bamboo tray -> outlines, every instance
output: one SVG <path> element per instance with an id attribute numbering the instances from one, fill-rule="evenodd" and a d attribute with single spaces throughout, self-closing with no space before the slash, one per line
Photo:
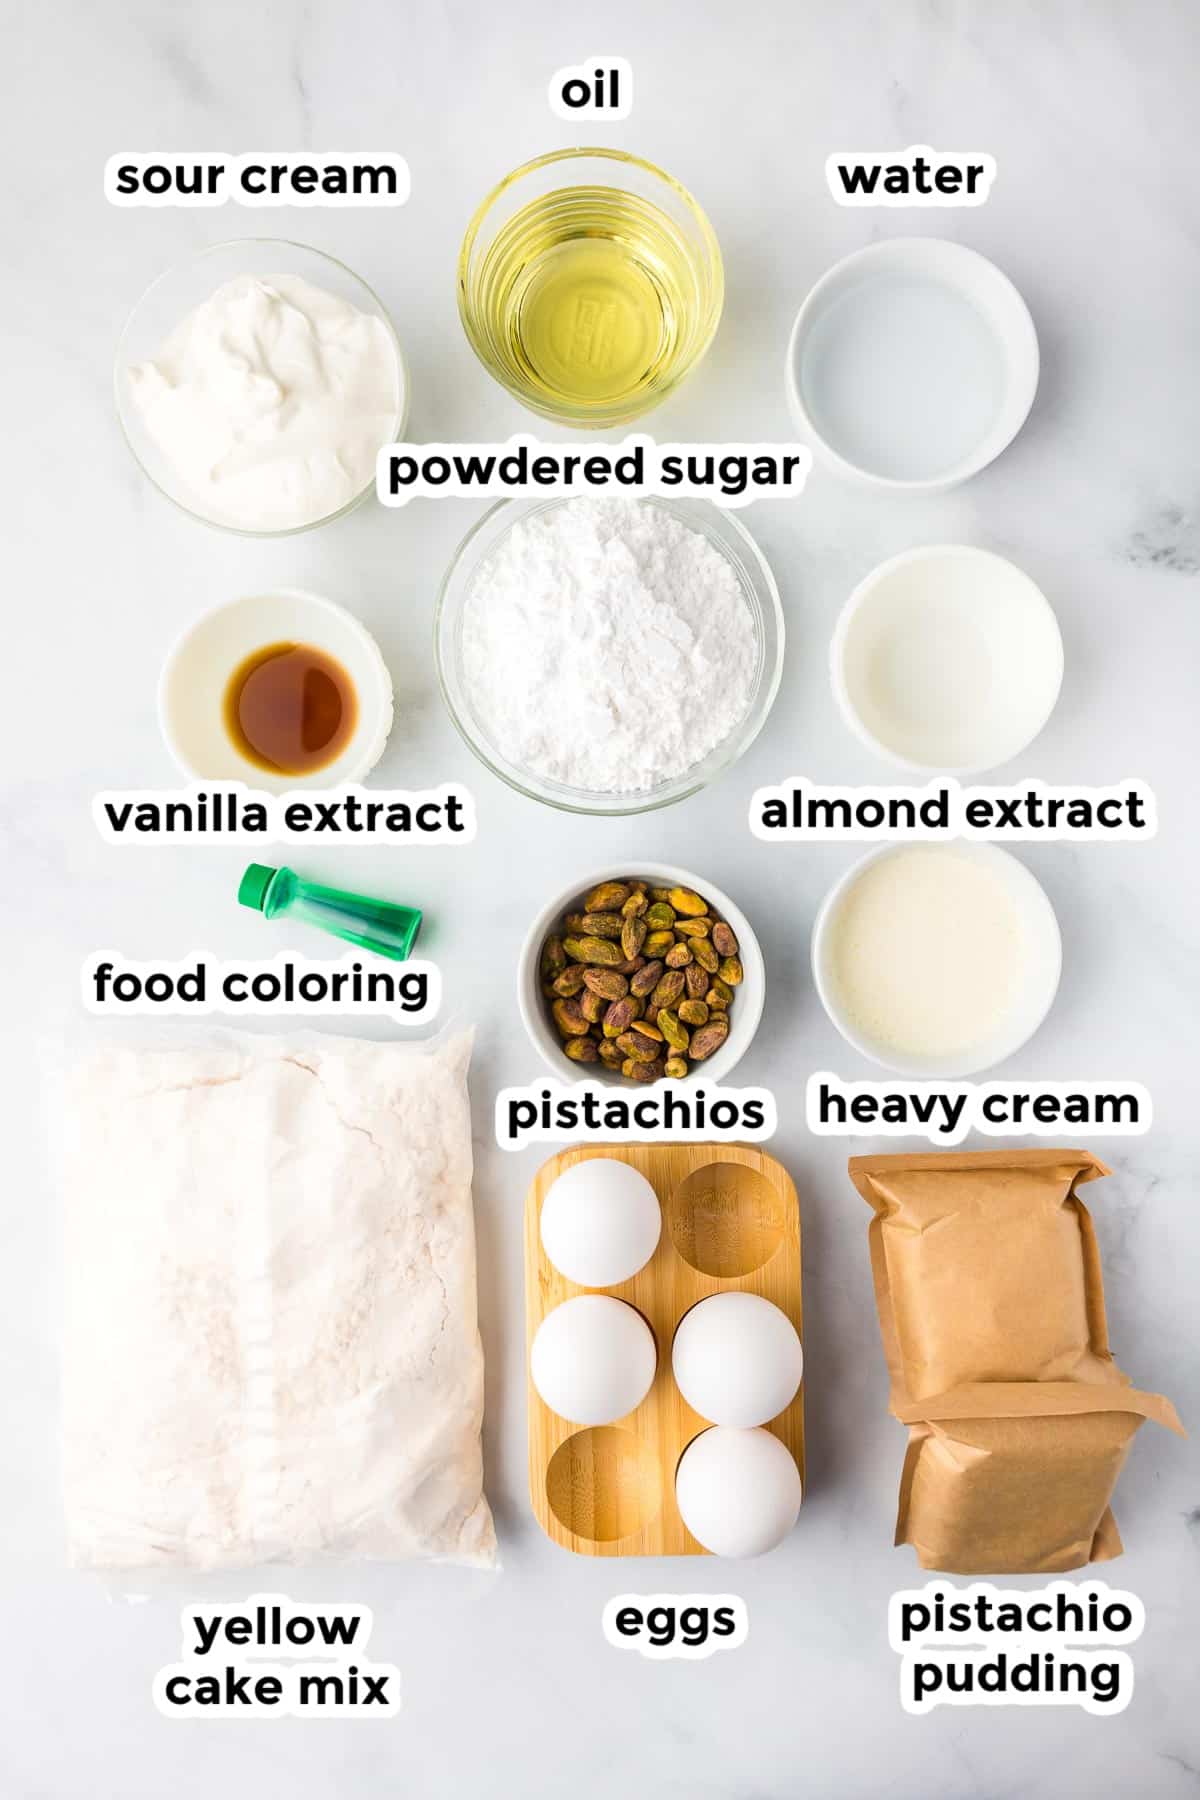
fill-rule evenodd
<path id="1" fill-rule="evenodd" d="M 530 1494 L 535 1516 L 551 1540 L 577 1553 L 596 1556 L 708 1555 L 683 1524 L 674 1499 L 674 1474 L 685 1447 L 710 1424 L 687 1405 L 672 1379 L 671 1348 L 676 1326 L 691 1306 L 711 1295 L 733 1289 L 759 1294 L 782 1308 L 802 1338 L 799 1210 L 795 1187 L 783 1166 L 758 1150 L 729 1145 L 603 1145 L 570 1148 L 541 1167 L 526 1197 L 525 1234 L 527 1352 L 546 1313 L 575 1294 L 602 1291 L 635 1305 L 655 1332 L 659 1360 L 652 1389 L 635 1412 L 612 1424 L 581 1429 L 553 1413 L 528 1382 Z M 583 1290 L 559 1274 L 542 1251 L 539 1225 L 543 1198 L 557 1176 L 577 1163 L 599 1156 L 628 1162 L 653 1184 L 663 1211 L 663 1232 L 652 1259 L 633 1279 L 609 1290 Z M 766 1427 L 788 1447 L 804 1479 L 803 1386 L 787 1409 Z"/>

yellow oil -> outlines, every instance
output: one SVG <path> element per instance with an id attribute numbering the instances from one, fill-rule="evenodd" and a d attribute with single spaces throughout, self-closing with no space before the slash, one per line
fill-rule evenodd
<path id="1" fill-rule="evenodd" d="M 478 263 L 467 299 L 484 357 L 533 409 L 601 424 L 635 416 L 663 396 L 695 358 L 698 336 L 706 336 L 704 277 L 698 249 L 662 210 L 640 197 L 614 187 L 582 187 L 556 191 L 529 202 L 502 225 Z"/>

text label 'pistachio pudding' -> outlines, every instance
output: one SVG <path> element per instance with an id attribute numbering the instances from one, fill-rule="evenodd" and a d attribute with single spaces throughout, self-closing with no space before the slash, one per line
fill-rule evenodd
<path id="1" fill-rule="evenodd" d="M 384 321 L 294 274 L 246 275 L 227 281 L 181 320 L 154 356 L 127 369 L 132 406 L 171 475 L 173 497 L 212 523 L 255 534 L 301 529 L 341 512 L 372 486 L 377 452 L 393 436 L 404 409 L 404 375 L 393 337 Z"/>
<path id="2" fill-rule="evenodd" d="M 569 500 L 518 518 L 478 570 L 464 606 L 461 634 L 462 672 L 467 702 L 488 740 L 508 763 L 548 784 L 602 794 L 642 794 L 688 772 L 728 738 L 749 712 L 759 660 L 756 625 L 737 572 L 727 555 L 664 506 L 623 496 Z"/>

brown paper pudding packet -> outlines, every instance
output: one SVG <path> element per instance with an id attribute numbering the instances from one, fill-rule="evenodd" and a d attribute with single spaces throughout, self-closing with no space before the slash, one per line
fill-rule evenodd
<path id="1" fill-rule="evenodd" d="M 895 1540 L 913 1545 L 923 1568 L 966 1575 L 1051 1573 L 1118 1556 L 1123 1546 L 1108 1504 L 1134 1434 L 1145 1419 L 1182 1431 L 1169 1400 L 1133 1389 L 1110 1354 L 1099 1255 L 1090 1217 L 1076 1187 L 1110 1171 L 1085 1151 L 1039 1150 L 878 1156 L 850 1159 L 850 1177 L 874 1210 L 870 1231 L 872 1271 L 891 1386 L 891 1411 L 910 1428 Z"/>
<path id="2" fill-rule="evenodd" d="M 1101 1267 L 1090 1215 L 1075 1190 L 1109 1170 L 1086 1151 L 1013 1151 L 852 1157 L 850 1177 L 876 1213 L 869 1230 L 872 1268 L 885 1351 L 892 1378 L 893 1407 L 976 1381 L 1110 1381 L 1114 1376 L 1107 1340 Z"/>
<path id="3" fill-rule="evenodd" d="M 1122 1545 L 1109 1502 L 1134 1434 L 1148 1417 L 1177 1431 L 1181 1430 L 1172 1405 L 1161 1397 L 1128 1388 L 1048 1383 L 972 1385 L 912 1409 L 910 1440 L 902 1474 L 895 1543 L 913 1545 L 922 1568 L 964 1575 L 1060 1573 L 1121 1555 Z"/>

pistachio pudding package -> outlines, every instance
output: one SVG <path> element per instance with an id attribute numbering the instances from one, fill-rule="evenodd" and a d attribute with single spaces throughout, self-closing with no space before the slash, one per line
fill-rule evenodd
<path id="1" fill-rule="evenodd" d="M 1132 1388 L 1109 1349 L 1100 1260 L 1090 1214 L 1076 1190 L 1110 1171 L 1088 1151 L 1002 1151 L 852 1157 L 850 1178 L 875 1211 L 870 1230 L 871 1263 L 884 1347 L 891 1377 L 891 1411 L 911 1429 L 902 1478 L 895 1542 L 913 1544 L 923 1568 L 970 1575 L 1060 1572 L 1119 1555 L 1123 1546 L 1108 1503 L 1133 1436 L 1145 1418 L 1182 1431 L 1170 1401 Z"/>

